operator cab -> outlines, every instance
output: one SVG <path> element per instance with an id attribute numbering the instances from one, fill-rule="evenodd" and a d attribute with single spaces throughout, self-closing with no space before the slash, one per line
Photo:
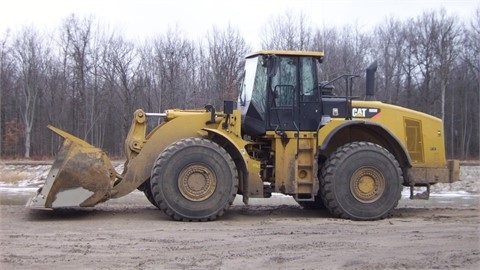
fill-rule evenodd
<path id="1" fill-rule="evenodd" d="M 328 108 L 322 99 L 343 103 L 334 105 L 346 109 L 346 98 L 338 98 L 328 95 L 329 86 L 318 83 L 319 65 L 323 61 L 324 52 L 297 52 L 275 51 L 261 51 L 247 56 L 246 60 L 244 77 L 238 101 L 238 106 L 242 114 L 242 128 L 245 134 L 251 136 L 262 136 L 268 131 L 282 132 L 287 131 L 316 131 L 321 127 L 322 117 L 330 116 L 331 108 L 324 112 L 323 107 Z M 342 110 L 335 116 L 346 117 L 346 111 Z"/>

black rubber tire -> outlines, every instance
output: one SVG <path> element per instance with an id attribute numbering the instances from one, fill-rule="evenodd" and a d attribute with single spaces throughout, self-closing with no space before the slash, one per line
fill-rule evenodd
<path id="1" fill-rule="evenodd" d="M 153 195 L 151 187 L 150 180 L 148 179 L 149 180 L 145 181 L 143 185 L 144 185 L 143 190 L 144 194 L 150 203 L 156 207 L 160 209 L 155 200 Z"/>
<path id="2" fill-rule="evenodd" d="M 152 170 L 152 174 L 150 178 L 153 196 L 156 203 L 163 212 L 175 220 L 190 221 L 210 221 L 222 216 L 234 201 L 238 187 L 238 174 L 234 162 L 228 153 L 217 144 L 209 140 L 201 138 L 187 138 L 176 142 L 166 148 L 158 157 Z"/>
<path id="3" fill-rule="evenodd" d="M 397 205 L 401 196 L 403 177 L 399 164 L 393 155 L 384 148 L 376 144 L 365 142 L 355 142 L 344 145 L 331 154 L 322 167 L 320 180 L 321 192 L 321 196 L 327 209 L 336 217 L 355 220 L 375 220 L 384 218 L 390 216 Z M 370 189 L 369 192 L 361 190 L 365 190 Z"/>

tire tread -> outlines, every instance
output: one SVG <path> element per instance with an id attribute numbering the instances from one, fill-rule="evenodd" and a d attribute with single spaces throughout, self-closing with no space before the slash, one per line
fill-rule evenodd
<path id="1" fill-rule="evenodd" d="M 351 154 L 361 148 L 365 148 L 381 152 L 387 156 L 390 160 L 394 162 L 397 172 L 400 177 L 398 184 L 401 187 L 403 180 L 402 172 L 397 160 L 395 158 L 389 151 L 379 145 L 369 142 L 360 141 L 346 144 L 342 146 L 332 153 L 325 163 L 321 171 L 320 188 L 321 196 L 327 209 L 336 217 L 354 220 L 377 220 L 386 218 L 391 216 L 395 208 L 396 208 L 401 197 L 401 192 L 395 193 L 395 204 L 391 209 L 382 215 L 374 218 L 366 219 L 361 219 L 351 215 L 342 209 L 335 197 L 334 193 L 334 174 L 338 166 L 343 163 L 346 158 Z"/>
<path id="2" fill-rule="evenodd" d="M 159 208 L 168 216 L 177 221 L 186 221 L 190 222 L 194 221 L 198 221 L 202 222 L 207 221 L 212 221 L 224 215 L 227 210 L 232 205 L 235 198 L 238 187 L 238 176 L 236 167 L 234 162 L 226 151 L 217 144 L 209 140 L 201 138 L 192 137 L 180 140 L 172 144 L 161 153 L 154 164 L 154 169 L 152 170 L 151 184 L 153 196 Z M 160 183 L 152 180 L 158 178 L 158 172 L 161 171 L 162 166 L 168 163 L 171 156 L 176 152 L 190 145 L 200 145 L 212 148 L 226 157 L 229 168 L 232 172 L 235 172 L 233 180 L 234 184 L 229 196 L 228 201 L 222 208 L 206 217 L 198 218 L 191 218 L 182 216 L 169 207 L 160 191 Z"/>

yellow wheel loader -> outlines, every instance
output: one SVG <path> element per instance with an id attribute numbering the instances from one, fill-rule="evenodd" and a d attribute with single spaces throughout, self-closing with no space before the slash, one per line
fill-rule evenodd
<path id="1" fill-rule="evenodd" d="M 307 208 L 327 208 L 334 216 L 354 220 L 374 220 L 388 217 L 397 205 L 404 185 L 411 188 L 411 198 L 428 198 L 430 184 L 459 181 L 459 161 L 446 161 L 443 125 L 441 120 L 430 115 L 373 100 L 375 63 L 367 68 L 367 89 L 365 101 L 352 96 L 353 75 L 345 75 L 328 82 L 318 82 L 323 52 L 285 51 L 260 51 L 246 56 L 245 70 L 236 108 L 233 101 L 225 101 L 223 111 L 216 111 L 212 105 L 198 110 L 167 110 L 162 113 L 147 113 L 142 110 L 136 110 L 125 144 L 126 160 L 123 172 L 116 172 L 103 151 L 74 136 L 54 127 L 49 127 L 65 139 L 44 185 L 28 203 L 28 207 L 38 209 L 52 209 L 66 207 L 90 207 L 107 200 L 124 196 L 137 189 L 143 191 L 149 201 L 173 219 L 185 221 L 210 221 L 222 216 L 232 203 L 237 194 L 243 195 L 243 203 L 248 204 L 249 198 L 268 198 L 274 192 L 290 195 L 301 205 Z M 345 95 L 336 94 L 333 90 L 336 81 L 345 82 Z M 158 117 L 164 120 L 147 134 L 147 121 L 153 117 L 156 122 Z M 424 194 L 414 194 L 414 187 L 420 187 Z"/>

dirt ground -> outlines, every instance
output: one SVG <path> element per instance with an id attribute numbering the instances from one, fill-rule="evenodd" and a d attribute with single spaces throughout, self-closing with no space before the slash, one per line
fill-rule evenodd
<path id="1" fill-rule="evenodd" d="M 370 222 L 358 222 L 332 218 L 326 210 L 316 211 L 303 209 L 295 203 L 291 197 L 277 196 L 273 198 L 252 200 L 252 205 L 244 206 L 239 198 L 225 215 L 216 221 L 204 223 L 175 222 L 151 205 L 139 191 L 120 199 L 114 200 L 90 209 L 72 209 L 57 211 L 28 210 L 23 206 L 30 194 L 0 192 L 2 202 L 0 206 L 0 269 L 264 269 L 480 269 L 480 217 L 479 194 L 469 194 L 465 196 L 449 195 L 435 197 L 428 201 L 402 199 L 392 218 Z"/>

